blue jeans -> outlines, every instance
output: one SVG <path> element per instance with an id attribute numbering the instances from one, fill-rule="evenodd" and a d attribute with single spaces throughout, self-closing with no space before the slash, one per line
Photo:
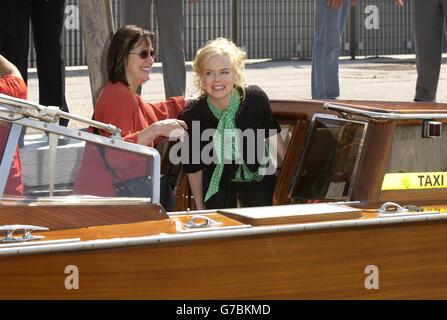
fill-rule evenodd
<path id="1" fill-rule="evenodd" d="M 338 76 L 339 64 L 339 57 L 341 42 L 341 37 L 345 26 L 350 4 L 350 0 L 343 0 L 342 8 L 336 9 L 326 7 L 327 0 L 315 0 L 315 29 L 313 50 L 312 59 L 312 99 L 332 99 L 338 97 L 340 93 Z"/>

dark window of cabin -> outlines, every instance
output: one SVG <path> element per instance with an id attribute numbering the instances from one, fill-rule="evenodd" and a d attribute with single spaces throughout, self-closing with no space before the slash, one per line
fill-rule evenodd
<path id="1" fill-rule="evenodd" d="M 299 162 L 293 184 L 291 188 L 291 197 L 294 202 L 307 202 L 313 200 L 321 200 L 325 201 L 340 200 L 345 200 L 349 199 L 352 184 L 366 131 L 366 123 L 361 122 L 349 121 L 326 115 L 316 115 L 313 120 L 302 157 Z"/>

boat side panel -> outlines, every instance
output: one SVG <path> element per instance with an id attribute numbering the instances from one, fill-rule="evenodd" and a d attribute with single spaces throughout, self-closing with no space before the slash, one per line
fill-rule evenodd
<path id="1" fill-rule="evenodd" d="M 0 290 L 0 299 L 216 299 L 366 299 L 447 298 L 447 252 L 445 248 L 447 241 L 447 223 L 443 221 L 411 223 L 341 229 L 335 229 L 262 235 L 233 238 L 192 241 L 104 250 L 2 257 L 0 261 L 0 276 L 2 283 Z M 64 285 L 67 275 L 63 272 L 68 265 L 76 265 L 79 271 L 79 290 L 67 290 Z M 364 284 L 369 282 L 365 269 L 369 266 L 377 266 L 379 290 L 367 290 Z"/>

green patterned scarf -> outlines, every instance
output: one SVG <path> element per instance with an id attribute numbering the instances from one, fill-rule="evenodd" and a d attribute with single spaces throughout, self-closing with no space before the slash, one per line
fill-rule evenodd
<path id="1" fill-rule="evenodd" d="M 266 142 L 265 156 L 260 163 L 259 171 L 254 173 L 250 171 L 242 159 L 236 158 L 242 156 L 240 152 L 239 137 L 235 123 L 235 116 L 240 104 L 240 95 L 238 89 L 233 89 L 231 95 L 228 107 L 223 112 L 212 104 L 208 95 L 207 101 L 209 108 L 213 114 L 219 121 L 216 131 L 213 136 L 214 149 L 218 158 L 218 162 L 213 172 L 209 186 L 204 200 L 205 202 L 218 191 L 220 184 L 221 177 L 223 172 L 225 160 L 238 160 L 243 161 L 236 173 L 236 177 L 231 181 L 242 182 L 260 181 L 264 177 L 268 163 L 268 145 Z"/>

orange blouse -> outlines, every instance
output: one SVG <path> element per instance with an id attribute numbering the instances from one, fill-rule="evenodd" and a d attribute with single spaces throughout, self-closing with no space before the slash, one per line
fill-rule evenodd
<path id="1" fill-rule="evenodd" d="M 148 103 L 143 101 L 139 95 L 133 93 L 130 89 L 120 82 L 114 84 L 109 82 L 102 91 L 96 103 L 94 116 L 95 120 L 108 124 L 112 124 L 121 129 L 121 136 L 127 141 L 136 143 L 138 133 L 156 121 L 175 118 L 185 109 L 185 102 L 184 97 L 180 96 L 171 98 L 167 101 L 154 103 Z"/>

